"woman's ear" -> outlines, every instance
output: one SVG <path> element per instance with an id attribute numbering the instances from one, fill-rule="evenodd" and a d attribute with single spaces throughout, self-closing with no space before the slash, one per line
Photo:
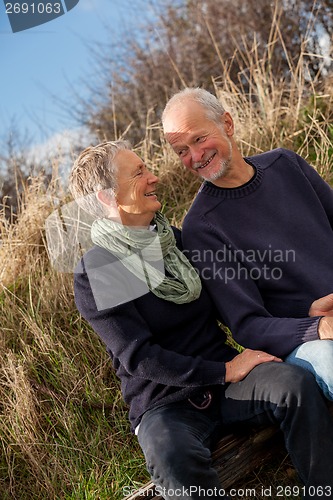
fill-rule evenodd
<path id="1" fill-rule="evenodd" d="M 96 193 L 96 197 L 99 202 L 105 207 L 105 211 L 108 217 L 118 220 L 120 217 L 116 199 L 115 195 L 112 189 L 104 189 L 106 190 L 97 191 Z"/>
<path id="2" fill-rule="evenodd" d="M 98 200 L 103 206 L 110 207 L 110 206 L 115 204 L 115 199 L 114 195 L 110 195 L 109 190 L 102 190 L 96 192 L 96 196 Z"/>

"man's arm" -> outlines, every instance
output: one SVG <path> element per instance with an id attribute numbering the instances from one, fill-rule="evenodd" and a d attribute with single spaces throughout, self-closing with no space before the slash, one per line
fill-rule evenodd
<path id="1" fill-rule="evenodd" d="M 234 258 L 228 259 L 228 247 L 225 259 L 220 256 L 219 262 L 205 261 L 204 254 L 200 259 L 198 250 L 193 251 L 193 264 L 200 273 L 204 284 L 215 304 L 220 320 L 229 327 L 235 339 L 239 344 L 251 349 L 259 349 L 283 358 L 299 345 L 305 342 L 318 339 L 318 325 L 321 317 L 290 318 L 286 317 L 273 317 L 266 308 L 256 282 L 248 277 L 248 271 L 240 260 Z M 203 226 L 197 227 L 195 232 L 184 226 L 183 233 L 184 248 L 198 248 L 198 238 L 205 239 L 205 248 L 212 249 L 218 248 L 221 252 L 224 245 L 219 236 L 217 229 L 203 231 Z M 191 252 L 187 252 L 187 256 L 191 259 Z"/>
<path id="2" fill-rule="evenodd" d="M 333 191 L 330 185 L 324 181 L 314 168 L 309 165 L 302 157 L 296 155 L 299 164 L 303 172 L 308 179 L 315 191 L 326 213 L 333 230 Z M 321 339 L 333 339 L 333 293 L 315 300 L 312 304 L 309 311 L 309 317 L 322 317 L 318 326 L 318 337 Z"/>
<path id="3" fill-rule="evenodd" d="M 331 186 L 326 182 L 324 180 L 313 167 L 308 164 L 303 158 L 298 155 L 295 155 L 297 159 L 299 165 L 304 174 L 305 175 L 315 191 L 326 213 L 328 219 L 333 230 L 333 190 Z"/>

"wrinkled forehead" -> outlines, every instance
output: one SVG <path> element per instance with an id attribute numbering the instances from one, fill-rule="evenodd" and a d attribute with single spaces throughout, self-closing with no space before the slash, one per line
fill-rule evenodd
<path id="1" fill-rule="evenodd" d="M 163 122 L 163 128 L 166 135 L 170 134 L 187 133 L 204 121 L 208 119 L 204 108 L 198 103 L 192 100 L 186 100 L 184 101 L 175 103 L 164 113 Z"/>

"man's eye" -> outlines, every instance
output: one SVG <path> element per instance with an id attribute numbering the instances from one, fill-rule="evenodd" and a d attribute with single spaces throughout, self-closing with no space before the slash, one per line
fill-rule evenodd
<path id="1" fill-rule="evenodd" d="M 197 137 L 196 140 L 197 143 L 200 143 L 205 141 L 207 136 L 199 136 L 201 137 Z"/>
<path id="2" fill-rule="evenodd" d="M 185 155 L 187 151 L 186 149 L 182 149 L 181 151 L 180 149 L 177 153 L 179 157 L 181 157 L 185 156 Z"/>

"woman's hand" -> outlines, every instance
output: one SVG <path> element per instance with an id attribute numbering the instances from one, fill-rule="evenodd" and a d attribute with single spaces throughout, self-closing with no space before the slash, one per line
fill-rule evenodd
<path id="1" fill-rule="evenodd" d="M 319 316 L 326 316 L 333 317 L 333 293 L 331 293 L 314 301 L 311 306 L 309 310 L 309 315 L 310 317 Z"/>
<path id="2" fill-rule="evenodd" d="M 257 350 L 245 349 L 242 353 L 238 355 L 229 362 L 226 362 L 226 370 L 225 381 L 228 382 L 235 383 L 240 381 L 256 366 L 263 363 L 268 362 L 276 361 L 277 362 L 282 362 L 282 359 L 262 351 Z"/>

